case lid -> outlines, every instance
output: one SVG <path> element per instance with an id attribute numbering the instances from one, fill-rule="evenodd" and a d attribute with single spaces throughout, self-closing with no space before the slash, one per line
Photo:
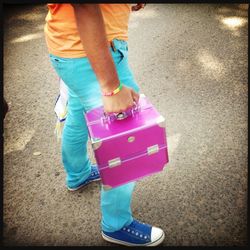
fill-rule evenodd
<path id="1" fill-rule="evenodd" d="M 160 122 L 164 121 L 164 119 L 149 101 L 145 96 L 146 95 L 141 94 L 139 99 L 138 106 L 139 107 L 138 111 L 134 112 L 124 119 L 119 120 L 119 119 L 108 121 L 105 117 L 104 113 L 103 106 L 98 107 L 86 113 L 85 117 L 89 132 L 90 138 L 93 143 L 99 141 L 107 140 L 128 133 L 148 127 L 156 124 L 156 121 Z"/>

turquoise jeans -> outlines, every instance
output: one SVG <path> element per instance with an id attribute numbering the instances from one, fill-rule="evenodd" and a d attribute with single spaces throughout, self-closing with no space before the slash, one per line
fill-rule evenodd
<path id="1" fill-rule="evenodd" d="M 64 81 L 68 88 L 68 113 L 62 135 L 62 160 L 64 168 L 66 172 L 66 185 L 70 187 L 75 187 L 90 176 L 91 164 L 87 150 L 88 132 L 84 116 L 84 113 L 98 106 L 102 105 L 101 92 L 99 84 L 95 74 L 91 66 L 87 57 L 77 58 L 62 58 L 50 54 L 50 59 L 54 68 L 61 79 Z M 102 217 L 101 226 L 103 231 L 114 232 L 131 223 L 133 219 L 131 211 L 131 201 L 132 193 L 136 182 L 132 182 L 112 189 L 107 191 L 101 187 L 101 207 Z M 128 64 L 128 50 L 127 41 L 113 40 L 115 49 L 110 48 L 111 53 L 118 73 L 119 79 L 123 84 L 134 89 L 138 93 L 139 89 L 135 81 L 132 73 Z"/>

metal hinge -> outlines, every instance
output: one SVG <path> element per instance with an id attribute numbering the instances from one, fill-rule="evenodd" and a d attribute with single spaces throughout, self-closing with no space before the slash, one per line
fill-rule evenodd
<path id="1" fill-rule="evenodd" d="M 147 154 L 150 155 L 158 152 L 159 151 L 159 147 L 157 143 L 156 145 L 151 146 L 147 148 Z"/>

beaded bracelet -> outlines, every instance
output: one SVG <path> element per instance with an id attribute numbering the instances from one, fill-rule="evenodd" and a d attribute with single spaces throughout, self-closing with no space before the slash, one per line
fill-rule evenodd
<path id="1" fill-rule="evenodd" d="M 122 88 L 122 83 L 120 83 L 118 87 L 113 91 L 112 92 L 102 93 L 104 97 L 105 96 L 111 96 L 117 94 L 119 91 L 120 93 L 120 91 Z"/>

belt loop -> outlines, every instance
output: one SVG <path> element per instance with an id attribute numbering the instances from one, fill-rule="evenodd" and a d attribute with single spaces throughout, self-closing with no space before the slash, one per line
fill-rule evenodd
<path id="1" fill-rule="evenodd" d="M 116 52 L 116 49 L 113 41 L 113 39 L 110 43 L 113 51 Z"/>

